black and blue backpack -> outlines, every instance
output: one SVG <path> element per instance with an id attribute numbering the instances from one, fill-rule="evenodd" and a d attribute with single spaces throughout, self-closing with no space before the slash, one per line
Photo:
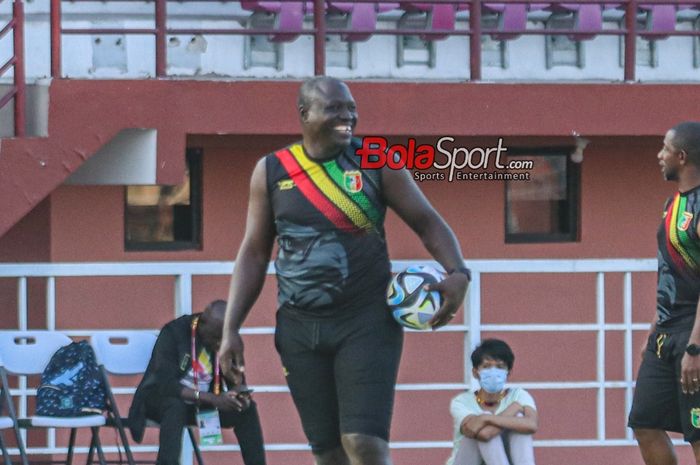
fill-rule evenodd
<path id="1" fill-rule="evenodd" d="M 106 391 L 93 349 L 86 340 L 72 343 L 59 349 L 52 357 L 41 376 L 41 384 L 38 389 L 37 394 L 36 414 L 40 416 L 77 416 L 103 413 L 106 408 Z"/>

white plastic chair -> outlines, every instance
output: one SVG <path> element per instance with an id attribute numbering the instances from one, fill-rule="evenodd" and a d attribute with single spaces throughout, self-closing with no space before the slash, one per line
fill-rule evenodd
<path id="1" fill-rule="evenodd" d="M 9 374 L 24 376 L 41 374 L 55 352 L 60 348 L 71 343 L 71 339 L 62 333 L 51 331 L 0 331 L 0 353 L 5 369 Z M 100 464 L 105 465 L 106 463 L 99 437 L 99 428 L 107 423 L 103 415 L 95 414 L 75 417 L 31 416 L 25 419 L 19 419 L 19 426 L 25 428 L 71 428 L 66 465 L 72 464 L 75 441 L 78 428 L 91 428 L 91 448 L 97 449 Z"/>
<path id="2" fill-rule="evenodd" d="M 0 388 L 0 412 L 6 410 L 7 416 L 0 416 L 0 430 L 13 429 L 14 434 L 18 449 L 22 465 L 28 465 L 28 461 L 23 441 L 19 431 L 19 426 L 13 402 L 11 397 L 9 384 L 6 371 L 0 357 L 0 380 L 2 384 Z M 1 447 L 5 465 L 11 465 L 11 459 L 5 443 L 4 438 L 0 434 L 0 449 Z"/>
<path id="3" fill-rule="evenodd" d="M 94 334 L 91 338 L 90 342 L 95 352 L 99 364 L 104 366 L 108 373 L 119 375 L 131 375 L 142 374 L 146 371 L 157 337 L 153 332 L 143 331 L 108 331 Z"/>
<path id="4" fill-rule="evenodd" d="M 91 342 L 103 374 L 108 393 L 110 408 L 109 414 L 114 416 L 113 420 L 124 445 L 129 465 L 134 465 L 134 461 L 123 426 L 123 421 L 119 413 L 108 378 L 107 374 L 118 375 L 135 375 L 145 373 L 157 339 L 156 335 L 150 332 L 142 331 L 122 331 L 98 332 L 91 337 Z M 199 465 L 204 465 L 200 450 L 197 443 L 193 428 L 188 426 L 186 429 L 192 443 L 195 455 Z M 146 427 L 159 427 L 159 424 L 151 420 L 147 420 Z"/>
<path id="5" fill-rule="evenodd" d="M 116 375 L 136 375 L 144 373 L 148 365 L 153 348 L 157 338 L 153 333 L 141 331 L 111 331 L 102 333 L 96 333 L 91 337 L 90 342 L 94 350 L 108 395 L 108 421 L 116 427 L 124 447 L 129 465 L 134 465 L 135 463 L 124 427 L 124 423 L 118 408 L 109 379 L 109 374 Z M 88 457 L 92 458 L 92 450 Z"/>

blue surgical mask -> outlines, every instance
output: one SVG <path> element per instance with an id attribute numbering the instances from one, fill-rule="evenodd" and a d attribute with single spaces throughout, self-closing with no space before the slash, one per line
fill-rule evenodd
<path id="1" fill-rule="evenodd" d="M 479 370 L 479 374 L 480 378 L 479 381 L 482 389 L 489 393 L 498 393 L 503 391 L 508 374 L 508 370 L 496 367 L 491 367 Z"/>

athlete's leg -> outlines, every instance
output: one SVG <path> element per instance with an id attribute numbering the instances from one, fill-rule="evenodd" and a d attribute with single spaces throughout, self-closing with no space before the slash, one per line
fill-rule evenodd
<path id="1" fill-rule="evenodd" d="M 334 355 L 319 346 L 319 321 L 298 320 L 278 313 L 275 340 L 276 347 L 281 357 L 291 395 L 301 419 L 303 429 L 310 444 L 317 464 L 322 465 L 338 464 L 343 465 L 348 463 L 342 450 L 339 426 L 338 407 L 334 374 Z"/>
<path id="2" fill-rule="evenodd" d="M 343 447 L 340 446 L 336 448 L 328 451 L 322 452 L 314 452 L 314 456 L 316 465 L 350 465 L 349 459 Z"/>
<path id="3" fill-rule="evenodd" d="M 672 444 L 668 435 L 665 431 L 650 429 L 634 429 L 635 436 L 639 445 L 643 459 L 646 465 L 677 465 L 677 459 Z"/>
<path id="4" fill-rule="evenodd" d="M 338 326 L 339 342 L 335 358 L 335 382 L 338 394 L 340 429 L 343 445 L 353 465 L 386 465 L 391 464 L 388 442 L 391 419 L 393 409 L 395 386 L 403 339 L 403 332 L 384 307 L 380 306 L 375 312 L 369 312 L 359 318 L 355 318 Z"/>
<path id="5" fill-rule="evenodd" d="M 388 443 L 383 439 L 373 436 L 355 433 L 343 434 L 341 438 L 343 446 L 350 460 L 350 465 L 392 465 L 390 457 Z"/>
<path id="6" fill-rule="evenodd" d="M 676 360 L 677 338 L 667 334 L 655 333 L 650 336 L 637 377 L 633 402 L 628 424 L 634 431 L 645 465 L 677 465 L 677 459 L 671 442 L 666 431 L 683 432 L 680 410 L 682 402 L 677 372 L 680 362 Z M 684 346 L 678 350 L 683 351 Z"/>
<path id="7" fill-rule="evenodd" d="M 679 385 L 678 389 L 679 407 L 679 412 L 684 440 L 692 445 L 696 464 L 700 464 L 700 392 L 688 393 L 683 393 Z M 676 360 L 676 374 L 678 380 L 681 376 L 681 361 L 685 353 L 690 333 L 685 333 L 677 336 L 674 353 Z"/>

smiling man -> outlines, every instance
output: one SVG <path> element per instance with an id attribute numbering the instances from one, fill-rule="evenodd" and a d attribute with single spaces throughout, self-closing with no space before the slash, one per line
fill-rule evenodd
<path id="1" fill-rule="evenodd" d="M 677 125 L 666 133 L 662 147 L 657 156 L 665 180 L 677 182 L 677 192 L 666 201 L 662 223 L 658 231 L 658 261 L 657 314 L 649 335 L 638 374 L 629 424 L 634 431 L 646 465 L 674 465 L 678 463 L 672 444 L 666 431 L 682 433 L 685 440 L 692 445 L 696 462 L 700 465 L 700 321 L 698 314 L 700 289 L 700 122 L 685 122 Z"/>
<path id="2" fill-rule="evenodd" d="M 390 465 L 388 442 L 395 386 L 403 339 L 402 328 L 393 320 L 387 307 L 385 293 L 391 275 L 383 225 L 387 205 L 412 228 L 435 259 L 451 273 L 445 280 L 432 287 L 443 294 L 444 304 L 432 320 L 433 328 L 446 324 L 454 315 L 464 298 L 470 273 L 463 265 L 462 254 L 453 232 L 420 192 L 407 170 L 361 169 L 357 149 L 361 144 L 352 138 L 358 117 L 356 105 L 349 88 L 340 80 L 318 76 L 302 84 L 297 102 L 304 140 L 263 157 L 255 167 L 252 177 L 245 237 L 238 254 L 232 279 L 220 357 L 222 368 L 237 378 L 243 373 L 243 346 L 239 329 L 262 288 L 275 236 L 279 246 L 275 263 L 279 289 L 275 344 L 281 358 L 290 390 L 317 465 Z"/>

